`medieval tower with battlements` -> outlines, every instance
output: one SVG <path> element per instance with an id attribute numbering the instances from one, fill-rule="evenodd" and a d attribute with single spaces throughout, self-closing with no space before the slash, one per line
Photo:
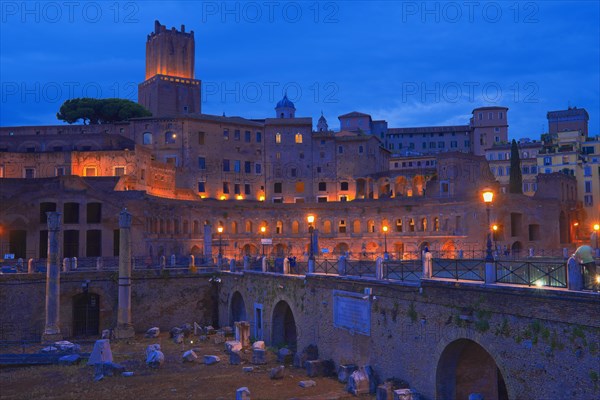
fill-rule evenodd
<path id="1" fill-rule="evenodd" d="M 186 32 L 183 24 L 180 31 L 173 27 L 169 30 L 158 21 L 155 21 L 155 30 L 147 36 L 146 49 L 146 68 L 145 81 L 138 86 L 138 102 L 152 112 L 154 117 L 177 116 L 201 112 L 201 102 L 200 98 L 201 82 L 194 78 L 195 56 L 195 48 L 194 31 Z"/>

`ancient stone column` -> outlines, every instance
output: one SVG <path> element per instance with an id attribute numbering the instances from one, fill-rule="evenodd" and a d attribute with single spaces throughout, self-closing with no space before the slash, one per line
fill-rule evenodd
<path id="1" fill-rule="evenodd" d="M 60 302 L 60 274 L 59 241 L 59 235 L 61 228 L 60 217 L 62 213 L 56 212 L 47 212 L 48 238 L 47 263 L 46 266 L 46 286 L 45 309 L 46 319 L 44 332 L 42 336 L 42 341 L 53 341 L 62 340 L 62 335 L 59 326 Z"/>
<path id="2" fill-rule="evenodd" d="M 117 339 L 122 339 L 134 337 L 134 331 L 131 319 L 131 234 L 130 232 L 132 219 L 132 215 L 125 209 L 119 213 L 119 226 L 120 230 L 119 243 L 119 264 L 118 311 L 117 326 L 114 332 Z"/>

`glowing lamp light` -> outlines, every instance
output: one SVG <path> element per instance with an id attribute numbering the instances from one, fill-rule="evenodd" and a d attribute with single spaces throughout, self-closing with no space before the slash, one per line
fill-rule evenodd
<path id="1" fill-rule="evenodd" d="M 217 230 L 220 235 L 223 231 L 223 226 L 218 226 Z"/>
<path id="2" fill-rule="evenodd" d="M 594 231 L 598 232 L 600 229 L 600 224 L 594 224 L 593 228 L 594 230 Z"/>
<path id="3" fill-rule="evenodd" d="M 221 195 L 220 198 L 220 200 L 225 200 L 228 198 L 224 195 Z"/>
<path id="4" fill-rule="evenodd" d="M 310 224 L 314 223 L 315 218 L 314 215 L 308 215 L 307 218 L 307 222 Z"/>
<path id="5" fill-rule="evenodd" d="M 236 198 L 238 200 L 243 200 L 243 196 L 241 195 L 237 195 Z"/>
<path id="6" fill-rule="evenodd" d="M 205 199 L 207 197 L 204 195 L 200 195 L 201 200 L 202 199 Z"/>
<path id="7" fill-rule="evenodd" d="M 487 189 L 483 191 L 482 196 L 483 197 L 483 201 L 487 204 L 491 203 L 493 201 L 494 193 L 493 191 Z"/>
<path id="8" fill-rule="evenodd" d="M 265 226 L 261 226 L 260 229 L 261 233 L 265 233 L 266 232 L 266 228 Z"/>
<path id="9" fill-rule="evenodd" d="M 600 275 L 597 275 L 596 280 L 597 283 L 600 284 Z"/>
<path id="10" fill-rule="evenodd" d="M 388 226 L 383 226 L 382 228 L 383 232 L 387 232 L 388 230 Z"/>
<path id="11" fill-rule="evenodd" d="M 496 231 L 498 230 L 498 225 L 494 224 L 492 227 L 493 230 Z"/>
<path id="12" fill-rule="evenodd" d="M 578 222 L 574 222 L 574 224 L 572 224 L 576 227 L 580 225 L 579 224 Z"/>
<path id="13" fill-rule="evenodd" d="M 261 195 L 259 198 L 259 201 L 263 202 L 264 200 L 265 202 L 265 196 Z"/>
<path id="14" fill-rule="evenodd" d="M 543 286 L 543 282 L 541 280 L 537 280 L 535 283 L 535 284 L 537 287 L 541 287 Z"/>

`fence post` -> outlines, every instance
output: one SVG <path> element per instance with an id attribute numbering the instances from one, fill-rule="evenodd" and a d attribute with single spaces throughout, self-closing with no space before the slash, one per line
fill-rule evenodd
<path id="1" fill-rule="evenodd" d="M 283 264 L 283 274 L 286 275 L 290 273 L 290 262 L 288 257 L 284 257 Z"/>
<path id="2" fill-rule="evenodd" d="M 173 253 L 170 258 L 170 263 L 171 267 L 175 267 L 176 265 L 176 257 Z"/>
<path id="3" fill-rule="evenodd" d="M 32 258 L 31 257 L 28 261 L 28 267 L 27 271 L 29 275 L 30 274 L 34 273 L 34 259 Z"/>
<path id="4" fill-rule="evenodd" d="M 64 258 L 63 261 L 63 272 L 68 272 L 69 270 L 69 258 Z"/>
<path id="5" fill-rule="evenodd" d="M 76 270 L 78 267 L 78 261 L 77 257 L 73 257 L 71 261 L 71 266 L 73 270 Z"/>
<path id="6" fill-rule="evenodd" d="M 250 261 L 250 257 L 247 255 L 246 254 L 243 258 L 243 268 L 244 270 L 248 270 L 249 269 Z"/>
<path id="7" fill-rule="evenodd" d="M 314 273 L 315 267 L 315 260 L 311 258 L 309 258 L 308 263 L 308 273 Z"/>
<path id="8" fill-rule="evenodd" d="M 423 278 L 430 279 L 432 276 L 432 257 L 433 259 L 432 253 L 428 252 L 424 254 L 426 255 L 423 259 Z"/>
<path id="9" fill-rule="evenodd" d="M 567 262 L 567 286 L 569 290 L 578 291 L 583 290 L 583 276 L 582 271 L 583 265 L 580 265 L 575 258 L 576 257 L 571 256 Z"/>
<path id="10" fill-rule="evenodd" d="M 19 258 L 17 261 L 17 269 L 18 271 L 22 269 L 24 265 L 24 261 L 23 258 Z"/>
<path id="11" fill-rule="evenodd" d="M 346 275 L 346 265 L 347 267 L 346 261 L 346 257 L 344 256 L 340 256 L 338 260 L 338 275 L 342 276 Z"/>
<path id="12" fill-rule="evenodd" d="M 103 265 L 103 261 L 101 257 L 97 257 L 96 260 L 96 270 L 99 271 L 102 269 Z"/>
<path id="13" fill-rule="evenodd" d="M 267 272 L 267 267 L 266 256 L 263 256 L 261 260 L 262 272 Z"/>
<path id="14" fill-rule="evenodd" d="M 462 248 L 461 250 L 458 250 L 458 257 L 459 259 L 463 259 L 464 255 Z"/>
<path id="15" fill-rule="evenodd" d="M 235 259 L 233 258 L 231 259 L 230 260 L 230 267 L 229 265 L 230 272 L 235 272 L 236 270 Z"/>
<path id="16" fill-rule="evenodd" d="M 494 284 L 496 281 L 496 266 L 494 261 L 486 261 L 485 264 L 485 284 Z"/>
<path id="17" fill-rule="evenodd" d="M 190 254 L 189 259 L 189 271 L 192 273 L 197 273 L 197 268 L 195 264 L 195 256 L 192 254 Z"/>
<path id="18" fill-rule="evenodd" d="M 529 248 L 529 257 L 534 257 L 534 248 Z"/>
<path id="19" fill-rule="evenodd" d="M 160 258 L 160 269 L 164 269 L 166 266 L 166 258 L 163 254 Z"/>
<path id="20" fill-rule="evenodd" d="M 384 269 L 383 260 L 381 257 L 377 257 L 376 262 L 376 279 L 383 280 L 384 274 L 383 267 Z"/>

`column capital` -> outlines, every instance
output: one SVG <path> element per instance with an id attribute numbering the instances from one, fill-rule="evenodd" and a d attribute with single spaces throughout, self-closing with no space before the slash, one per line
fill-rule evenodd
<path id="1" fill-rule="evenodd" d="M 56 231 L 60 230 L 61 226 L 61 222 L 60 218 L 62 214 L 63 213 L 57 212 L 48 212 L 46 213 L 47 217 L 47 222 L 48 230 L 51 231 Z"/>
<path id="2" fill-rule="evenodd" d="M 126 208 L 124 208 L 119 214 L 119 228 L 129 228 L 131 227 L 132 217 L 131 213 L 128 212 Z"/>

